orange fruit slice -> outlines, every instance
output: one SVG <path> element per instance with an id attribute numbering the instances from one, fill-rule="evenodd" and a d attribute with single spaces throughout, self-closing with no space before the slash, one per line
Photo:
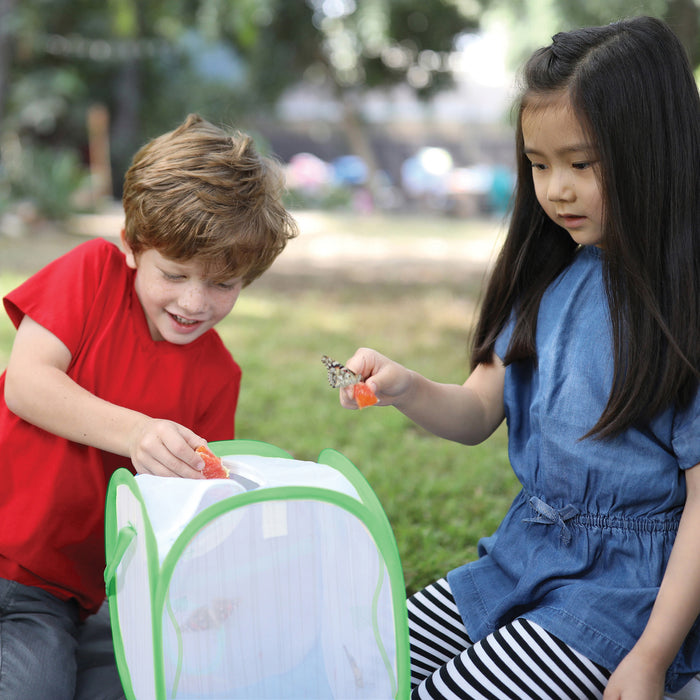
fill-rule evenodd
<path id="1" fill-rule="evenodd" d="M 354 398 L 357 404 L 360 409 L 376 404 L 378 402 L 378 398 L 369 386 L 365 382 L 360 382 L 354 385 Z"/>
<path id="2" fill-rule="evenodd" d="M 206 479 L 220 478 L 229 478 L 229 471 L 223 464 L 221 458 L 217 457 L 207 446 L 198 446 L 195 451 L 201 456 L 204 461 L 204 467 L 202 472 Z"/>

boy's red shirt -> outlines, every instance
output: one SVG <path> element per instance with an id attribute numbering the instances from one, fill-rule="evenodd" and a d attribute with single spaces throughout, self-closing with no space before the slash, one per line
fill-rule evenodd
<path id="1" fill-rule="evenodd" d="M 84 243 L 46 267 L 4 298 L 4 306 L 16 327 L 25 314 L 57 336 L 73 354 L 67 374 L 87 390 L 108 401 L 160 418 L 176 421 L 210 441 L 234 438 L 234 421 L 242 371 L 213 329 L 187 346 L 152 341 L 146 319 L 133 287 L 135 271 L 127 267 L 123 254 L 112 243 L 99 239 Z M 129 459 L 62 439 L 21 420 L 8 410 L 4 398 L 5 373 L 0 378 L 0 577 L 42 588 L 64 600 L 76 599 L 84 615 L 96 611 L 104 598 L 104 507 L 108 480 L 117 467 L 133 468 Z"/>

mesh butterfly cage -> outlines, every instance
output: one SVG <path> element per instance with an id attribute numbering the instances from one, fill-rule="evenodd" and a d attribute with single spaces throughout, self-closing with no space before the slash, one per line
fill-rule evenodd
<path id="1" fill-rule="evenodd" d="M 128 700 L 166 700 L 320 698 L 408 698 L 410 674 L 404 580 L 393 532 L 375 493 L 351 462 L 336 450 L 323 450 L 317 463 L 294 460 L 286 451 L 266 443 L 235 440 L 209 444 L 232 473 L 229 479 L 201 480 L 169 479 L 117 470 L 109 483 L 106 516 L 106 581 L 117 664 Z"/>

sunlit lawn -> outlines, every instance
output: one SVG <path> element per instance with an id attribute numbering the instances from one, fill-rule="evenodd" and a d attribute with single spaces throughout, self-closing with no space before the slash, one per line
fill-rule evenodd
<path id="1" fill-rule="evenodd" d="M 322 449 L 330 446 L 344 453 L 364 474 L 382 502 L 394 530 L 402 560 L 407 587 L 411 592 L 475 555 L 478 538 L 493 531 L 518 488 L 507 462 L 505 432 L 502 428 L 484 444 L 472 449 L 437 439 L 416 427 L 394 409 L 381 407 L 349 412 L 340 408 L 336 391 L 329 388 L 320 358 L 324 353 L 344 362 L 359 345 L 368 345 L 437 380 L 460 383 L 466 378 L 469 334 L 480 277 L 465 275 L 464 281 L 439 284 L 408 280 L 365 279 L 361 282 L 334 272 L 330 277 L 317 271 L 296 275 L 274 273 L 274 269 L 244 292 L 231 316 L 219 325 L 220 333 L 245 372 L 237 420 L 237 437 L 267 441 L 284 448 L 298 458 L 315 460 Z M 426 221 L 390 220 L 376 221 L 375 234 L 405 242 L 426 235 Z M 441 219 L 432 222 L 432 234 L 457 238 L 469 230 L 463 222 Z M 372 224 L 341 217 L 328 220 L 329 229 L 348 230 L 371 236 Z M 5 365 L 14 333 L 5 314 L 0 319 L 0 369 Z M 27 273 L 0 272 L 0 292 L 6 293 Z"/>

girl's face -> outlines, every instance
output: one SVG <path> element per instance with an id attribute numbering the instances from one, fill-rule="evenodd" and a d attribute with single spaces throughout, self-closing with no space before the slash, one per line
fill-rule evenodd
<path id="1" fill-rule="evenodd" d="M 127 264 L 137 271 L 135 282 L 135 290 L 145 314 L 151 336 L 156 341 L 164 340 L 179 345 L 184 345 L 194 341 L 229 314 L 236 302 L 242 288 L 242 280 L 238 278 L 222 283 L 217 283 L 203 276 L 202 266 L 196 261 L 177 262 L 163 256 L 156 249 L 147 249 L 135 257 L 125 242 Z"/>
<path id="2" fill-rule="evenodd" d="M 539 203 L 547 215 L 557 224 L 566 230 L 576 243 L 583 245 L 600 245 L 602 238 L 603 212 L 603 200 L 596 166 L 597 160 L 595 149 L 586 136 L 566 97 L 557 100 L 525 107 L 522 114 L 522 129 L 525 154 L 532 164 L 532 174 L 535 192 Z"/>

